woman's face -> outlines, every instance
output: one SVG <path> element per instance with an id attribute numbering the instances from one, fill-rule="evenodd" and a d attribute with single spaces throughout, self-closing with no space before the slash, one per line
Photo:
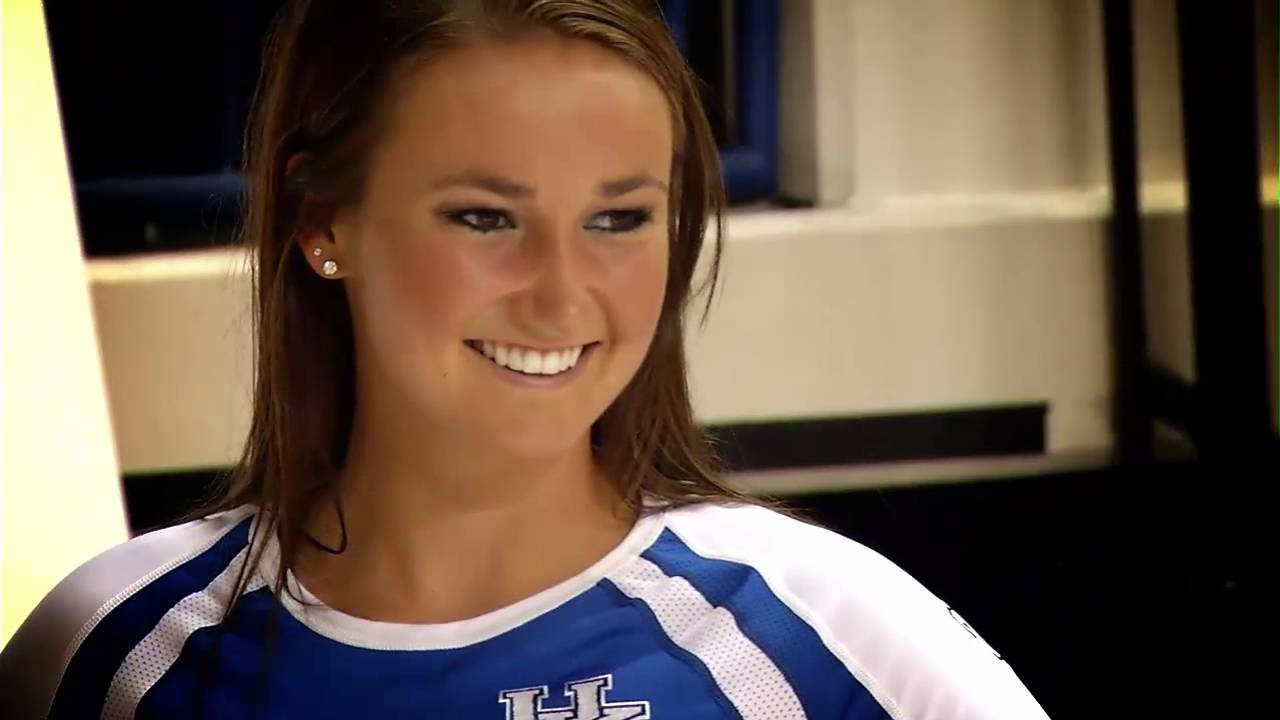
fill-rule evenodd
<path id="1" fill-rule="evenodd" d="M 549 454 L 584 440 L 589 428 L 634 376 L 652 340 L 663 300 L 668 260 L 668 190 L 672 149 L 672 120 L 662 91 L 650 77 L 609 51 L 585 41 L 543 35 L 505 44 L 489 44 L 453 51 L 407 76 L 392 98 L 384 134 L 374 152 L 363 202 L 335 219 L 334 237 L 355 325 L 359 402 L 410 409 L 411 421 L 475 437 L 521 455 Z"/>

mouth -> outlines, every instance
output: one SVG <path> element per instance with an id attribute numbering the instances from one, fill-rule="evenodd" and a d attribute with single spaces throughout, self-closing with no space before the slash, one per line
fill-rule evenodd
<path id="1" fill-rule="evenodd" d="M 554 349 L 542 350 L 486 340 L 466 340 L 465 344 L 477 354 L 501 370 L 527 380 L 539 380 L 569 376 L 582 364 L 599 342 Z"/>

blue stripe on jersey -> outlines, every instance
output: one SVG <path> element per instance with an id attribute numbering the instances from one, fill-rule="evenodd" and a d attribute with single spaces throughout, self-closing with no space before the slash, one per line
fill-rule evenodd
<path id="1" fill-rule="evenodd" d="M 128 654 L 157 624 L 167 611 L 183 598 L 206 587 L 235 557 L 248 541 L 251 517 L 242 521 L 226 533 L 209 549 L 165 573 L 126 599 L 99 622 L 81 644 L 64 673 L 50 711 L 49 719 L 99 717 L 114 675 Z"/>
<path id="2" fill-rule="evenodd" d="M 610 702 L 651 701 L 651 717 L 690 720 L 725 720 L 724 708 L 710 696 L 705 679 L 669 651 L 669 641 L 637 609 L 637 605 L 603 581 L 560 606 L 498 636 L 462 648 L 431 650 L 378 650 L 347 645 L 316 633 L 282 608 L 266 587 L 244 595 L 225 624 L 217 648 L 212 683 L 201 679 L 216 638 L 214 626 L 198 629 L 188 640 L 175 664 L 140 700 L 135 719 L 194 717 L 222 720 L 273 718 L 463 718 L 470 720 L 502 720 L 506 712 L 498 697 L 501 691 L 547 685 L 546 709 L 566 708 L 565 683 L 611 673 Z M 266 625 L 272 625 L 270 645 L 264 643 Z"/>
<path id="3" fill-rule="evenodd" d="M 774 662 L 793 689 L 810 719 L 839 718 L 843 720 L 888 720 L 889 715 L 821 640 L 814 629 L 799 617 L 774 594 L 756 570 L 746 564 L 703 557 L 697 554 L 669 529 L 665 529 L 659 539 L 642 555 L 669 575 L 683 577 L 712 605 L 730 610 L 742 632 Z"/>
<path id="4" fill-rule="evenodd" d="M 672 655 L 682 661 L 705 681 L 708 690 L 727 717 L 736 720 L 742 720 L 740 714 L 718 685 L 706 665 L 696 656 L 678 645 L 668 637 L 660 622 L 648 604 L 642 600 L 628 596 L 607 579 L 601 583 L 601 587 L 606 588 L 615 595 L 619 602 L 632 604 L 652 626 L 655 634 L 663 643 Z"/>

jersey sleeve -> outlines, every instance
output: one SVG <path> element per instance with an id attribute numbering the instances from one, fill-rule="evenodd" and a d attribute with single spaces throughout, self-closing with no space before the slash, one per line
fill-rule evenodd
<path id="1" fill-rule="evenodd" d="M 113 548 L 87 561 L 56 585 L 33 610 L 0 653 L 0 717 L 45 718 L 65 668 L 79 643 L 92 627 L 95 616 L 109 607 L 113 597 L 144 576 L 151 568 L 144 557 L 138 557 L 136 540 Z"/>
<path id="2" fill-rule="evenodd" d="M 187 558 L 226 531 L 227 527 L 250 515 L 250 508 L 246 507 L 199 520 L 149 533 L 109 549 L 80 566 L 55 586 L 35 608 L 0 652 L 0 718 L 45 718 L 61 685 L 65 671 L 85 639 L 115 607 L 167 570 Z"/>
<path id="3" fill-rule="evenodd" d="M 862 675 L 878 686 L 893 716 L 907 720 L 937 718 L 952 720 L 1034 720 L 1048 717 L 1012 669 L 954 610 L 888 559 L 861 545 L 846 545 L 844 555 L 854 572 L 837 578 L 836 586 L 794 599 L 798 606 L 807 607 L 815 626 L 854 675 Z"/>
<path id="4" fill-rule="evenodd" d="M 1039 720 L 1048 716 L 1007 663 L 950 607 L 903 570 L 875 551 L 840 535 L 763 508 L 706 508 L 672 521 L 671 528 L 696 554 L 749 565 L 758 573 L 774 596 L 818 635 L 823 645 L 894 720 Z"/>
<path id="5" fill-rule="evenodd" d="M 0 718 L 46 718 L 68 648 L 89 613 L 77 612 L 74 573 L 54 588 L 27 618 L 0 652 Z"/>

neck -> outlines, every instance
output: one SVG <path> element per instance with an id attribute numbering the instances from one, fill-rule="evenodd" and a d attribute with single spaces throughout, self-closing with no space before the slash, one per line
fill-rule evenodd
<path id="1" fill-rule="evenodd" d="M 541 457 L 523 457 L 496 452 L 491 443 L 479 443 L 447 432 L 416 432 L 402 439 L 384 431 L 370 432 L 357 416 L 347 461 L 334 495 L 316 503 L 307 525 L 314 538 L 333 548 L 343 540 L 333 500 L 340 500 L 347 532 L 347 551 L 334 556 L 303 544 L 294 570 L 308 589 L 337 610 L 372 619 L 416 623 L 445 622 L 473 617 L 523 599 L 583 571 L 619 543 L 635 521 L 613 486 L 593 461 L 588 434 L 563 452 Z"/>

